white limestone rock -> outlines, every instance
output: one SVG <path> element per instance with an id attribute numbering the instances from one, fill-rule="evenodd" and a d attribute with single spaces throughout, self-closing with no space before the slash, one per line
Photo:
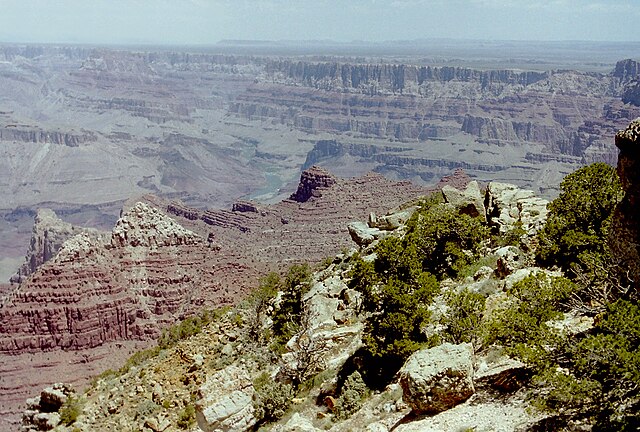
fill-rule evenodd
<path id="1" fill-rule="evenodd" d="M 248 430 L 256 424 L 258 420 L 255 416 L 252 399 L 255 392 L 249 372 L 244 367 L 233 364 L 210 376 L 199 391 L 201 398 L 196 404 L 196 417 L 199 428 L 205 432 L 220 432 L 243 431 Z"/>
<path id="2" fill-rule="evenodd" d="M 455 345 L 447 343 L 438 346 L 418 351 L 411 356 L 400 370 L 400 384 L 403 390 L 403 401 L 418 414 L 433 413 L 444 411 L 465 401 L 474 393 L 473 374 L 473 349 L 471 344 L 465 344 Z"/>

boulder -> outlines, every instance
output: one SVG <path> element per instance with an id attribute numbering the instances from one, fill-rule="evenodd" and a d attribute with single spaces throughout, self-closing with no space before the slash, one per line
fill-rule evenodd
<path id="1" fill-rule="evenodd" d="M 41 392 L 39 404 L 41 412 L 51 412 L 58 411 L 61 407 L 75 392 L 69 384 L 57 383 L 44 389 Z"/>
<path id="2" fill-rule="evenodd" d="M 350 235 L 352 239 L 358 246 L 362 247 L 367 246 L 372 243 L 376 240 L 384 236 L 384 232 L 377 228 L 370 228 L 367 224 L 362 222 L 356 221 L 348 224 L 348 230 Z"/>
<path id="3" fill-rule="evenodd" d="M 273 429 L 278 432 L 319 432 L 322 430 L 313 426 L 312 422 L 298 413 L 294 413 L 290 419 L 288 420 L 286 424 L 278 428 Z"/>
<path id="4" fill-rule="evenodd" d="M 33 424 L 41 431 L 46 431 L 51 430 L 58 426 L 60 422 L 60 416 L 56 411 L 51 413 L 41 413 L 34 415 L 33 420 Z"/>
<path id="5" fill-rule="evenodd" d="M 251 378 L 246 368 L 233 364 L 209 376 L 199 390 L 200 399 L 196 404 L 196 417 L 198 425 L 204 432 L 237 431 L 248 430 L 258 422 L 254 415 L 254 410 L 252 399 L 255 392 L 253 387 Z"/>
<path id="6" fill-rule="evenodd" d="M 403 400 L 417 414 L 433 414 L 449 409 L 465 401 L 474 393 L 473 374 L 473 349 L 471 344 L 465 344 L 455 345 L 446 343 L 439 346 L 418 351 L 411 356 L 400 370 L 400 384 L 403 390 Z"/>
<path id="7" fill-rule="evenodd" d="M 486 212 L 484 204 L 484 199 L 478 185 L 477 181 L 471 181 L 467 186 L 465 190 L 461 191 L 451 186 L 447 185 L 442 187 L 442 192 L 445 202 L 452 204 L 461 214 L 466 214 L 472 217 L 480 217 L 484 220 L 486 220 Z"/>
<path id="8" fill-rule="evenodd" d="M 477 367 L 474 374 L 474 382 L 477 387 L 488 386 L 504 392 L 509 392 L 517 390 L 523 386 L 529 374 L 529 370 L 523 362 L 507 357 L 490 353 L 477 361 Z"/>
<path id="9" fill-rule="evenodd" d="M 377 228 L 381 230 L 390 231 L 397 229 L 405 225 L 406 223 L 411 217 L 417 208 L 416 206 L 415 206 L 375 218 L 370 215 L 368 226 L 372 228 Z"/>

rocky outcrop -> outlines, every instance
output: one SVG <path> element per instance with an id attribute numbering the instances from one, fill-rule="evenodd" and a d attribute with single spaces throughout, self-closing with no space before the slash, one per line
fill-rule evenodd
<path id="1" fill-rule="evenodd" d="M 200 399 L 196 406 L 196 416 L 199 428 L 204 432 L 237 431 L 248 430 L 259 421 L 254 415 L 254 410 L 252 399 L 255 392 L 249 372 L 245 368 L 232 365 L 208 377 L 206 382 L 200 389 Z"/>
<path id="2" fill-rule="evenodd" d="M 161 247 L 188 245 L 200 244 L 203 240 L 199 236 L 183 227 L 157 209 L 143 203 L 139 202 L 118 220 L 111 234 L 111 247 L 137 247 L 148 248 L 152 250 Z"/>
<path id="3" fill-rule="evenodd" d="M 54 429 L 60 422 L 60 408 L 66 403 L 68 399 L 76 396 L 76 392 L 69 384 L 57 383 L 42 390 L 41 395 L 27 400 L 27 407 L 23 414 L 21 432 L 38 431 L 46 431 Z"/>
<path id="4" fill-rule="evenodd" d="M 547 215 L 547 207 L 548 201 L 536 196 L 533 191 L 521 189 L 514 185 L 497 182 L 492 182 L 488 185 L 485 197 L 485 205 L 487 212 L 488 223 L 500 233 L 504 233 L 516 227 L 516 224 L 520 224 L 525 233 L 531 235 L 535 234 L 543 225 Z"/>
<path id="5" fill-rule="evenodd" d="M 473 348 L 470 344 L 454 345 L 447 343 L 433 348 L 420 350 L 413 354 L 406 362 L 400 371 L 400 382 L 403 392 L 403 399 L 413 410 L 417 414 L 432 414 L 447 410 L 466 400 L 474 393 L 473 374 Z"/>
<path id="6" fill-rule="evenodd" d="M 402 64 L 355 64 L 331 62 L 317 63 L 300 61 L 282 60 L 269 62 L 266 67 L 268 73 L 282 76 L 284 80 L 291 81 L 314 87 L 328 90 L 341 89 L 357 89 L 374 93 L 393 93 L 416 92 L 419 86 L 429 82 L 436 82 L 440 83 L 454 81 L 467 82 L 471 81 L 478 82 L 486 88 L 502 84 L 516 84 L 526 86 L 537 82 L 547 77 L 548 72 L 517 72 L 509 70 L 497 70 L 483 71 L 458 67 L 445 67 L 417 66 Z"/>
<path id="7" fill-rule="evenodd" d="M 298 188 L 290 197 L 290 199 L 301 203 L 307 201 L 313 197 L 318 197 L 322 196 L 322 189 L 330 187 L 336 183 L 336 178 L 327 171 L 322 168 L 313 165 L 312 167 L 304 171 L 301 176 Z"/>
<path id="8" fill-rule="evenodd" d="M 640 118 L 629 124 L 627 128 L 618 132 L 615 137 L 615 144 L 620 149 L 617 168 L 618 174 L 625 194 L 623 199 L 617 207 L 614 214 L 614 220 L 612 225 L 610 243 L 616 257 L 620 259 L 623 267 L 629 269 L 631 279 L 638 290 L 640 286 Z"/>
<path id="9" fill-rule="evenodd" d="M 14 141 L 26 143 L 42 144 L 49 143 L 71 147 L 77 147 L 84 143 L 96 141 L 97 137 L 93 134 L 89 133 L 70 133 L 58 131 L 47 131 L 34 128 L 30 128 L 23 126 L 11 125 L 0 128 L 0 141 Z"/>
<path id="10" fill-rule="evenodd" d="M 30 243 L 25 258 L 25 263 L 21 266 L 16 275 L 11 278 L 12 283 L 19 283 L 22 281 L 44 263 L 55 257 L 64 242 L 75 235 L 84 232 L 97 236 L 99 232 L 90 229 L 75 227 L 69 223 L 65 222 L 58 218 L 54 211 L 47 209 L 38 209 L 34 221 Z"/>
<path id="11" fill-rule="evenodd" d="M 86 233 L 78 234 L 65 242 L 55 258 L 42 265 L 31 277 L 5 298 L 0 311 L 0 352 L 16 353 L 49 350 L 57 348 L 78 349 L 98 346 L 108 341 L 149 338 L 159 333 L 159 324 L 174 321 L 179 313 L 186 313 L 199 298 L 201 290 L 213 283 L 197 270 L 207 256 L 216 253 L 206 246 L 200 237 L 179 225 L 156 209 L 139 202 L 122 216 L 112 231 L 110 239 L 91 236 Z"/>
<path id="12" fill-rule="evenodd" d="M 244 213 L 249 212 L 258 213 L 259 211 L 258 205 L 256 203 L 248 201 L 238 201 L 233 204 L 232 209 L 233 212 L 242 212 Z"/>
<path id="13" fill-rule="evenodd" d="M 381 238 L 386 234 L 378 228 L 369 227 L 366 223 L 357 221 L 349 224 L 348 229 L 350 235 L 352 239 L 358 246 L 363 247 L 368 246 L 376 240 Z"/>
<path id="14" fill-rule="evenodd" d="M 484 198 L 476 181 L 471 181 L 463 192 L 451 186 L 447 185 L 442 187 L 442 192 L 445 202 L 452 204 L 462 214 L 466 214 L 472 217 L 479 217 L 486 221 L 486 210 L 484 206 Z"/>
<path id="15" fill-rule="evenodd" d="M 494 251 L 498 258 L 497 260 L 495 274 L 498 278 L 503 279 L 517 270 L 523 267 L 527 263 L 523 262 L 522 255 L 518 248 L 514 246 L 506 246 Z"/>
<path id="16" fill-rule="evenodd" d="M 619 79 L 622 84 L 627 83 L 634 80 L 640 76 L 640 62 L 632 59 L 625 59 L 617 62 L 613 72 L 613 76 Z"/>

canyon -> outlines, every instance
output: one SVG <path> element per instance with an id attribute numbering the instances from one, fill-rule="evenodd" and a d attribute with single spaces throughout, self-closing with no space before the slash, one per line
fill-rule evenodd
<path id="1" fill-rule="evenodd" d="M 342 178 L 374 171 L 393 179 L 432 185 L 458 167 L 479 181 L 509 181 L 553 198 L 562 177 L 582 165 L 595 161 L 615 162 L 616 149 L 608 137 L 638 115 L 638 62 L 623 57 L 640 56 L 637 45 L 610 47 L 548 44 L 546 53 L 525 43 L 513 46 L 475 45 L 472 51 L 465 43 L 425 43 L 423 47 L 413 44 L 303 48 L 287 43 L 255 47 L 225 43 L 205 49 L 130 48 L 0 45 L 0 233 L 4 240 L 0 249 L 0 277 L 6 281 L 16 272 L 28 243 L 32 220 L 38 207 L 51 208 L 68 222 L 107 230 L 114 224 L 124 200 L 148 193 L 179 199 L 198 208 L 225 208 L 239 198 L 278 203 L 295 187 L 301 171 L 313 165 L 325 166 Z"/>
<path id="2" fill-rule="evenodd" d="M 163 328 L 202 309 L 234 304 L 256 286 L 260 277 L 269 271 L 284 272 L 290 265 L 304 261 L 314 263 L 352 245 L 346 226 L 355 218 L 366 218 L 372 211 L 380 214 L 434 190 L 407 182 L 391 181 L 376 173 L 349 180 L 338 179 L 321 168 L 313 167 L 303 173 L 297 190 L 287 199 L 272 205 L 245 201 L 236 202 L 229 210 L 198 210 L 181 202 L 149 195 L 125 204 L 122 215 L 110 232 L 74 229 L 66 231 L 67 238 L 53 258 L 41 265 L 19 285 L 13 285 L 0 299 L 0 357 L 2 361 L 0 387 L 0 409 L 5 428 L 17 421 L 16 413 L 29 395 L 52 380 L 62 380 L 81 386 L 93 375 L 120 363 L 139 348 L 152 344 Z M 43 232 L 61 232 L 42 226 L 43 212 L 56 227 L 60 225 L 49 212 L 40 211 L 31 244 L 43 244 Z M 440 184 L 464 185 L 469 177 L 458 171 Z M 33 374 L 34 370 L 47 370 L 42 374 Z"/>
<path id="3" fill-rule="evenodd" d="M 0 286 L 0 431 L 12 426 L 23 400 L 54 379 L 82 386 L 90 376 L 122 363 L 131 353 L 150 345 L 166 326 L 201 309 L 234 304 L 252 290 L 267 271 L 284 272 L 289 265 L 303 261 L 316 263 L 352 245 L 347 224 L 386 212 L 446 184 L 461 188 L 473 178 L 482 184 L 502 180 L 530 189 L 547 198 L 557 195 L 559 180 L 578 167 L 598 160 L 614 164 L 619 153 L 611 137 L 640 114 L 640 62 L 607 58 L 594 66 L 584 62 L 547 69 L 544 62 L 510 68 L 503 59 L 487 68 L 484 60 L 428 58 L 416 56 L 336 55 L 239 51 L 226 47 L 222 52 L 58 46 L 0 46 L 0 278 L 11 282 Z"/>

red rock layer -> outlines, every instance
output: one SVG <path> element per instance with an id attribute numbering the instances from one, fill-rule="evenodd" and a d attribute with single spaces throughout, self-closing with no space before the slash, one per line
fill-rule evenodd
<path id="1" fill-rule="evenodd" d="M 81 384 L 82 371 L 88 374 L 96 371 L 91 359 L 94 351 L 114 342 L 130 340 L 151 340 L 165 326 L 204 306 L 212 307 L 235 302 L 256 285 L 259 277 L 269 271 L 285 271 L 293 262 L 316 262 L 352 245 L 346 226 L 349 221 L 365 219 L 371 211 L 381 214 L 430 190 L 407 182 L 392 182 L 377 173 L 354 179 L 315 183 L 311 196 L 304 202 L 286 200 L 278 204 L 259 206 L 255 212 L 246 203 L 236 207 L 236 211 L 222 210 L 201 211 L 151 196 L 144 197 L 143 201 L 156 207 L 138 204 L 127 210 L 110 235 L 97 240 L 83 234 L 68 241 L 55 259 L 44 264 L 20 286 L 4 297 L 4 304 L 0 308 L 0 362 L 4 367 L 0 404 L 10 417 L 17 412 L 29 388 L 72 379 Z M 41 358 L 44 351 L 55 357 L 74 351 L 86 357 L 86 362 L 74 365 L 72 373 L 65 364 L 55 362 L 30 383 L 26 390 L 19 390 L 26 371 L 33 367 L 29 359 Z M 312 179 L 318 170 L 313 169 L 303 175 L 302 179 Z M 118 367 L 118 355 L 109 367 Z"/>

